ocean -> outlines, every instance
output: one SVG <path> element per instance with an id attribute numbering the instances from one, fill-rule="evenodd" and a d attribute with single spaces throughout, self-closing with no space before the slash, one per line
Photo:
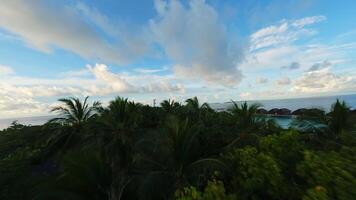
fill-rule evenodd
<path id="1" fill-rule="evenodd" d="M 30 117 L 18 118 L 0 119 L 0 130 L 4 129 L 10 126 L 12 122 L 16 121 L 21 124 L 28 125 L 41 125 L 47 122 L 54 117 L 52 116 L 41 116 L 37 117 Z"/>
<path id="2" fill-rule="evenodd" d="M 322 97 L 317 97 L 301 98 L 287 99 L 269 100 L 247 101 L 248 104 L 255 103 L 259 103 L 263 105 L 261 106 L 267 110 L 269 110 L 275 108 L 286 108 L 293 111 L 300 108 L 318 108 L 322 109 L 326 111 L 330 111 L 330 109 L 333 103 L 335 103 L 337 99 L 341 100 L 346 102 L 348 106 L 352 109 L 356 109 L 356 94 L 351 95 L 330 96 Z M 223 103 L 216 103 L 210 105 L 215 109 L 225 109 L 231 105 L 231 102 L 227 102 Z"/>
<path id="3" fill-rule="evenodd" d="M 286 108 L 292 110 L 292 111 L 301 108 L 320 108 L 326 111 L 330 110 L 332 104 L 338 99 L 346 102 L 351 109 L 356 109 L 356 94 L 351 95 L 345 95 L 335 96 L 319 97 L 301 98 L 289 99 L 271 100 L 249 101 L 246 102 L 250 103 L 261 103 L 264 108 L 268 110 L 274 108 Z M 54 116 L 42 116 L 40 117 L 14 118 L 10 119 L 0 119 L 0 130 L 8 127 L 13 121 L 17 120 L 19 123 L 27 125 L 31 124 L 32 125 L 40 125 L 45 123 Z M 225 103 L 216 103 L 210 104 L 214 109 L 221 110 L 226 109 L 232 103 L 227 102 Z M 277 123 L 283 127 L 287 128 L 292 119 L 286 118 L 276 118 Z"/>

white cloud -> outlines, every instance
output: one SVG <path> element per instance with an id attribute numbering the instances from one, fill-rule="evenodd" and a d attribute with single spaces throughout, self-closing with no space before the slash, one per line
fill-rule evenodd
<path id="1" fill-rule="evenodd" d="M 278 25 L 274 25 L 264 28 L 261 29 L 252 34 L 251 37 L 252 40 L 256 40 L 264 37 L 277 34 L 284 33 L 288 30 L 288 23 L 285 21 Z"/>
<path id="2" fill-rule="evenodd" d="M 296 80 L 293 86 L 292 91 L 296 93 L 323 93 L 330 92 L 328 93 L 337 92 L 352 92 L 356 91 L 356 76 L 351 74 L 336 74 L 331 72 L 329 68 L 325 68 L 320 70 L 315 71 L 307 72 L 301 77 Z"/>
<path id="3" fill-rule="evenodd" d="M 25 88 L 18 88 L 14 86 L 4 83 L 0 83 L 0 116 L 3 117 L 23 116 L 27 116 L 31 115 L 32 116 L 40 113 L 43 114 L 49 111 L 46 103 L 40 102 L 33 99 Z"/>
<path id="4" fill-rule="evenodd" d="M 301 68 L 300 67 L 300 66 L 299 62 L 294 62 L 290 63 L 290 65 L 280 67 L 283 69 L 293 70 Z"/>
<path id="5" fill-rule="evenodd" d="M 283 77 L 279 79 L 275 82 L 279 85 L 287 85 L 291 84 L 291 81 L 289 77 Z"/>
<path id="6" fill-rule="evenodd" d="M 285 98 L 287 94 L 287 92 L 286 91 L 278 90 L 267 90 L 263 91 L 247 92 L 243 92 L 239 94 L 240 99 L 243 100 L 257 100 L 268 99 L 272 99 Z M 289 95 L 288 97 L 290 97 Z"/>
<path id="7" fill-rule="evenodd" d="M 323 21 L 327 20 L 325 16 L 311 16 L 313 17 L 308 17 L 297 20 L 295 20 L 292 24 L 292 26 L 294 26 L 298 28 L 302 28 L 307 25 L 309 25 Z"/>
<path id="8" fill-rule="evenodd" d="M 110 90 L 117 92 L 124 92 L 133 91 L 133 86 L 126 81 L 125 79 L 118 75 L 113 73 L 109 72 L 107 66 L 103 64 L 97 64 L 93 67 L 87 64 L 87 67 L 91 73 L 95 76 L 96 79 L 103 82 L 108 86 L 110 87 Z"/>
<path id="9" fill-rule="evenodd" d="M 38 1 L 34 2 L 25 0 L 12 0 L 10 1 L 2 1 L 0 5 L 0 27 L 12 33 L 21 37 L 23 41 L 31 47 L 41 51 L 49 53 L 54 50 L 54 47 L 61 48 L 75 53 L 87 59 L 104 61 L 117 64 L 121 64 L 126 62 L 131 58 L 116 47 L 108 43 L 97 34 L 97 32 L 82 19 L 76 9 L 57 3 L 52 3 L 45 1 Z"/>
<path id="10" fill-rule="evenodd" d="M 237 65 L 242 59 L 242 51 L 237 49 L 235 45 L 229 43 L 224 26 L 219 22 L 218 15 L 214 9 L 202 0 L 196 0 L 190 1 L 188 7 L 183 6 L 179 1 L 163 1 L 159 0 L 155 2 L 156 10 L 159 16 L 150 23 L 155 40 L 163 47 L 165 53 L 171 60 L 175 62 L 174 71 L 179 76 L 187 78 L 199 78 L 212 83 L 217 83 L 229 86 L 233 86 L 240 82 L 242 77 L 241 72 L 237 69 Z"/>
<path id="11" fill-rule="evenodd" d="M 333 65 L 328 61 L 325 61 L 321 63 L 316 63 L 311 66 L 307 71 L 308 72 L 317 71 L 322 69 L 327 68 Z"/>
<path id="12" fill-rule="evenodd" d="M 3 65 L 0 65 L 0 76 L 4 76 L 13 74 L 14 72 L 14 71 L 11 67 Z"/>
<path id="13" fill-rule="evenodd" d="M 97 64 L 94 66 L 87 65 L 87 69 L 95 76 L 97 82 L 95 86 L 89 88 L 89 91 L 94 94 L 99 94 L 104 95 L 116 93 L 146 93 L 169 92 L 184 92 L 184 88 L 182 84 L 174 84 L 171 79 L 163 76 L 158 76 L 150 75 L 140 76 L 123 74 L 121 75 L 110 72 L 107 66 L 103 64 Z"/>
<path id="14" fill-rule="evenodd" d="M 11 71 L 11 67 L 1 67 L 0 69 L 8 74 L 0 78 L 0 116 L 11 116 L 44 115 L 48 114 L 50 103 L 61 97 L 75 96 L 80 97 L 86 96 L 105 97 L 120 95 L 133 96 L 138 94 L 143 95 L 153 95 L 167 93 L 172 94 L 185 94 L 185 88 L 181 83 L 170 76 L 164 75 L 154 75 L 148 74 L 144 75 L 140 74 L 114 73 L 110 70 L 108 66 L 103 64 L 97 64 L 93 66 L 87 65 L 87 67 L 77 71 L 72 71 L 61 73 L 58 77 L 49 79 L 43 78 L 31 78 L 23 76 L 19 76 Z"/>
<path id="15" fill-rule="evenodd" d="M 320 22 L 327 18 L 323 16 L 314 16 L 312 17 L 308 17 L 297 20 L 291 21 L 283 20 L 278 24 L 263 28 L 257 31 L 250 36 L 251 42 L 250 51 L 255 51 L 260 49 L 278 45 L 288 44 L 298 39 L 303 36 L 304 37 L 309 35 L 313 35 L 317 32 L 314 30 L 309 28 L 305 28 L 305 26 Z"/>
<path id="16" fill-rule="evenodd" d="M 245 70 L 253 70 L 255 69 L 260 70 L 261 68 L 265 69 L 272 68 L 276 68 L 281 66 L 290 64 L 290 60 L 299 60 L 299 57 L 302 52 L 301 51 L 297 46 L 287 45 L 281 45 L 283 46 L 278 46 L 271 48 L 265 49 L 261 51 L 255 52 L 251 52 L 247 56 L 246 61 L 240 66 Z"/>
<path id="17" fill-rule="evenodd" d="M 146 74 L 153 74 L 155 73 L 167 71 L 169 68 L 166 66 L 165 66 L 161 68 L 138 68 L 134 69 L 134 71 L 139 73 Z"/>
<path id="18" fill-rule="evenodd" d="M 264 84 L 268 82 L 268 79 L 264 77 L 257 77 L 256 80 L 256 84 Z"/>
<path id="19" fill-rule="evenodd" d="M 149 52 L 149 37 L 147 33 L 146 26 L 140 27 L 136 27 L 132 24 L 126 24 L 119 19 L 111 20 L 95 8 L 94 7 L 90 7 L 80 1 L 76 6 L 76 8 L 79 12 L 82 15 L 92 23 L 96 25 L 99 28 L 105 33 L 112 37 L 115 41 L 117 53 L 127 60 L 134 60 L 140 57 Z M 115 20 L 115 23 L 111 22 Z"/>

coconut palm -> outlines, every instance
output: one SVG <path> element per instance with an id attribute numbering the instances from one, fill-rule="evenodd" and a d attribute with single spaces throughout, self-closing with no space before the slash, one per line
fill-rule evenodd
<path id="1" fill-rule="evenodd" d="M 179 103 L 173 100 L 169 99 L 170 100 L 165 100 L 160 103 L 162 110 L 166 113 L 171 113 L 175 111 L 180 105 Z"/>
<path id="2" fill-rule="evenodd" d="M 247 102 L 240 104 L 232 100 L 232 106 L 229 110 L 232 114 L 235 117 L 237 126 L 244 130 L 249 130 L 257 128 L 258 124 L 259 124 L 259 120 L 256 116 L 257 110 L 263 105 L 256 103 L 248 105 Z"/>
<path id="3" fill-rule="evenodd" d="M 134 161 L 134 151 L 133 147 L 135 143 L 135 130 L 139 127 L 142 117 L 141 111 L 142 105 L 131 101 L 125 98 L 118 97 L 109 103 L 109 106 L 101 111 L 101 115 L 98 121 L 98 131 L 100 134 L 102 141 L 102 146 L 108 157 L 108 161 L 114 176 L 112 185 L 110 191 L 110 199 L 121 199 L 125 191 L 125 189 L 132 179 L 132 172 Z"/>
<path id="4" fill-rule="evenodd" d="M 208 108 L 210 108 L 209 104 L 205 103 L 204 103 L 200 105 L 200 103 L 197 97 L 192 97 L 194 98 L 190 98 L 185 101 L 186 102 L 186 106 L 192 110 L 197 111 L 201 109 Z"/>
<path id="5" fill-rule="evenodd" d="M 131 130 L 137 127 L 141 118 L 139 111 L 142 105 L 138 103 L 132 102 L 125 98 L 117 97 L 116 99 L 110 102 L 107 108 L 102 110 L 101 115 L 99 122 L 102 123 L 103 127 L 101 127 L 112 133 L 114 132 L 118 134 L 126 131 Z"/>
<path id="6" fill-rule="evenodd" d="M 191 121 L 193 119 L 203 119 L 206 113 L 213 111 L 213 109 L 208 105 L 210 104 L 206 103 L 200 104 L 200 103 L 197 97 L 193 97 L 193 98 L 188 99 L 184 102 L 186 102 L 187 115 L 190 117 Z"/>
<path id="7" fill-rule="evenodd" d="M 328 125 L 332 132 L 338 135 L 348 127 L 349 125 L 350 108 L 347 105 L 345 101 L 340 102 L 338 98 L 337 100 L 332 106 L 330 114 L 329 113 L 330 116 Z"/>
<path id="8" fill-rule="evenodd" d="M 305 109 L 305 111 L 300 115 L 295 118 L 292 123 L 292 127 L 293 127 L 300 131 L 309 133 L 322 134 L 326 132 L 328 128 L 327 123 L 328 125 L 328 120 L 325 111 L 321 109 L 316 108 L 312 108 L 310 109 Z"/>
<path id="9" fill-rule="evenodd" d="M 58 176 L 46 180 L 42 186 L 42 188 L 37 191 L 34 199 L 51 199 L 55 200 L 72 199 L 101 200 L 106 200 L 110 199 L 110 188 L 113 178 L 111 170 L 103 154 L 97 149 L 90 149 L 88 150 L 71 152 L 65 155 L 61 164 L 62 170 Z"/>
<path id="10" fill-rule="evenodd" d="M 182 120 L 174 116 L 170 116 L 167 122 L 165 131 L 155 148 L 148 153 L 145 151 L 142 156 L 144 165 L 148 167 L 147 171 L 141 183 L 141 194 L 147 195 L 144 199 L 169 199 L 171 194 L 177 189 L 179 189 L 190 184 L 198 184 L 199 180 L 202 181 L 211 177 L 206 173 L 206 177 L 201 173 L 203 169 L 216 169 L 224 166 L 222 162 L 217 159 L 211 158 L 203 155 L 199 148 L 198 135 L 200 131 L 199 125 L 193 124 L 188 119 Z M 151 196 L 155 189 L 160 189 L 155 194 L 159 196 Z"/>
<path id="11" fill-rule="evenodd" d="M 304 132 L 315 133 L 326 133 L 330 132 L 336 134 L 334 135 L 339 135 L 343 131 L 348 128 L 350 124 L 349 120 L 350 114 L 350 109 L 344 101 L 341 101 L 337 100 L 331 107 L 331 111 L 327 114 L 322 110 L 313 108 L 307 110 L 293 122 L 293 126 L 299 130 Z"/>
<path id="12" fill-rule="evenodd" d="M 51 155 L 54 153 L 58 152 L 58 150 L 68 146 L 69 145 L 73 147 L 82 139 L 83 134 L 78 134 L 83 132 L 86 123 L 96 117 L 98 112 L 101 108 L 100 102 L 95 101 L 91 106 L 88 102 L 88 96 L 82 101 L 78 98 L 70 97 L 72 98 L 63 98 L 58 100 L 64 105 L 54 107 L 50 112 L 54 112 L 59 115 L 59 117 L 52 119 L 47 123 L 45 127 L 50 134 L 48 141 L 47 155 Z"/>
<path id="13" fill-rule="evenodd" d="M 101 103 L 97 101 L 95 101 L 91 106 L 87 101 L 89 97 L 87 96 L 82 103 L 79 98 L 73 98 L 75 97 L 68 98 L 64 98 L 57 100 L 64 104 L 65 105 L 63 105 L 55 107 L 50 111 L 52 112 L 56 112 L 60 117 L 50 120 L 50 122 L 54 122 L 59 123 L 65 125 L 74 126 L 78 126 L 80 127 L 81 125 L 94 117 L 101 105 Z"/>

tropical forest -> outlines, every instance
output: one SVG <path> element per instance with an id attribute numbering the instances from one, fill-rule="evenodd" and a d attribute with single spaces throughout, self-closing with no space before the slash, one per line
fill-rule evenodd
<path id="1" fill-rule="evenodd" d="M 165 100 L 157 106 L 150 106 L 134 102 L 122 97 L 117 97 L 105 105 L 87 99 L 69 98 L 59 99 L 59 106 L 52 108 L 54 118 L 43 125 L 30 126 L 14 122 L 10 127 L 0 131 L 0 199 L 20 200 L 24 199 L 47 200 L 168 200 L 266 200 L 270 199 L 311 200 L 351 200 L 356 198 L 356 114 L 348 107 L 347 102 L 337 100 L 327 112 L 320 109 L 305 109 L 294 118 L 292 124 L 288 129 L 280 127 L 274 119 L 258 112 L 262 105 L 243 102 L 231 102 L 231 106 L 223 111 L 217 111 L 211 108 L 209 104 L 200 102 L 196 97 L 180 102 Z"/>

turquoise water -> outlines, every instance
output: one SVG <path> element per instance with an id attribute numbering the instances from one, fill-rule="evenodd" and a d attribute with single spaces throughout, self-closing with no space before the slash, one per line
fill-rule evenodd
<path id="1" fill-rule="evenodd" d="M 275 119 L 277 124 L 283 128 L 285 129 L 289 128 L 293 120 L 293 118 L 291 117 L 270 117 L 274 119 Z"/>
<path id="2" fill-rule="evenodd" d="M 274 108 L 287 108 L 293 111 L 294 110 L 301 108 L 320 108 L 326 110 L 324 111 L 329 111 L 331 107 L 332 104 L 336 102 L 337 99 L 344 101 L 352 108 L 350 109 L 356 109 L 356 94 L 351 95 L 334 96 L 322 97 L 303 98 L 291 99 L 270 100 L 252 101 L 247 101 L 250 103 L 257 103 L 257 102 L 262 104 L 264 108 L 268 110 Z"/>
<path id="3" fill-rule="evenodd" d="M 344 101 L 349 105 L 351 109 L 356 109 L 356 94 L 352 94 L 354 95 L 341 95 L 337 96 L 317 97 L 303 98 L 287 99 L 269 100 L 247 101 L 247 103 L 258 103 L 262 104 L 263 108 L 267 109 L 268 110 L 275 108 L 285 108 L 289 109 L 293 111 L 300 108 L 319 108 L 329 112 L 330 109 L 332 104 L 338 99 Z M 219 110 L 223 110 L 232 105 L 231 102 L 227 102 L 223 103 L 217 103 L 209 104 L 214 108 Z M 239 101 L 242 102 L 244 101 Z"/>
<path id="4" fill-rule="evenodd" d="M 274 108 L 287 108 L 293 111 L 300 108 L 320 108 L 326 110 L 324 111 L 329 111 L 332 104 L 338 99 L 345 101 L 352 109 L 356 109 L 356 94 L 352 95 L 344 95 L 336 96 L 320 97 L 306 98 L 290 99 L 270 100 L 252 101 L 248 101 L 248 103 L 255 103 L 257 102 L 262 104 L 264 108 L 268 110 Z M 52 116 L 44 116 L 40 117 L 19 118 L 11 119 L 0 119 L 0 130 L 9 126 L 12 121 L 18 120 L 19 123 L 26 124 L 39 125 L 43 124 L 49 120 Z M 293 119 L 290 117 L 274 117 L 279 125 L 285 128 L 288 128 Z M 227 108 L 232 103 L 215 103 L 209 105 L 218 110 L 223 110 Z"/>

